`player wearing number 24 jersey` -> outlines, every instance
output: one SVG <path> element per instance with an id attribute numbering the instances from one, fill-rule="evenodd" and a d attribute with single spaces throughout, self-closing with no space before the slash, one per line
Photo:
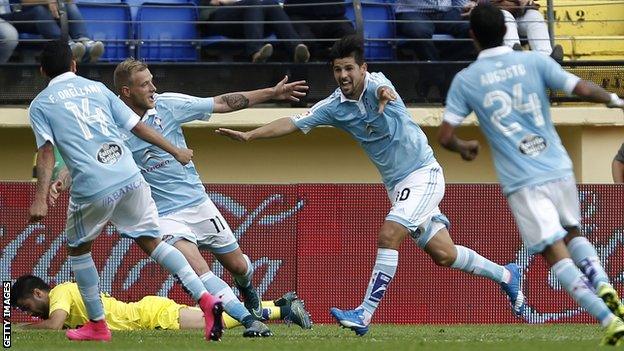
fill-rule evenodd
<path id="1" fill-rule="evenodd" d="M 469 114 L 474 111 L 493 151 L 494 161 L 502 186 L 526 249 L 531 253 L 540 253 L 545 259 L 553 275 L 576 301 L 606 328 L 603 344 L 616 345 L 624 335 L 624 309 L 601 264 L 594 246 L 580 233 L 580 207 L 571 161 L 557 134 L 550 116 L 547 89 L 563 91 L 569 94 L 573 93 L 588 101 L 603 102 L 608 106 L 622 108 L 624 103 L 617 95 L 609 93 L 592 83 L 584 81 L 562 69 L 554 60 L 538 53 L 515 52 L 502 44 L 506 29 L 504 17 L 498 8 L 487 5 L 474 9 L 470 16 L 471 33 L 480 52 L 477 61 L 456 75 L 449 90 L 443 124 L 440 129 L 439 141 L 446 148 L 460 153 L 464 160 L 472 160 L 478 155 L 479 145 L 475 140 L 462 140 L 455 135 L 454 129 Z"/>

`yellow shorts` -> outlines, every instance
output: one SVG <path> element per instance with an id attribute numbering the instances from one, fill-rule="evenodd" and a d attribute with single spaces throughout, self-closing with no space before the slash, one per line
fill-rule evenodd
<path id="1" fill-rule="evenodd" d="M 180 309 L 188 307 L 186 305 L 178 304 L 172 300 L 167 298 L 155 296 L 146 296 L 136 303 L 138 308 L 142 327 L 149 330 L 153 329 L 180 330 L 179 319 L 179 313 Z"/>

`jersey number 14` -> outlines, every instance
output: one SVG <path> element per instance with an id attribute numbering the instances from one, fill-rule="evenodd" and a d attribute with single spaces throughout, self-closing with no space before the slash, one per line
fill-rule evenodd
<path id="1" fill-rule="evenodd" d="M 74 103 L 69 101 L 64 104 L 67 109 L 73 113 L 79 125 L 85 139 L 88 140 L 94 138 L 89 126 L 96 129 L 98 124 L 101 132 L 105 136 L 111 135 L 110 134 L 107 120 L 103 112 L 100 108 L 95 108 L 94 114 L 91 111 L 88 97 L 81 99 L 81 108 Z"/>

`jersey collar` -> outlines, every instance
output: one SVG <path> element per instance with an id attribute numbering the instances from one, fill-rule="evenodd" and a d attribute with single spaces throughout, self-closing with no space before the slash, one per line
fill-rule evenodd
<path id="1" fill-rule="evenodd" d="M 358 100 L 353 100 L 348 98 L 343 94 L 341 90 L 339 90 L 340 92 L 340 101 L 341 103 L 346 102 L 359 102 L 362 98 L 362 97 L 366 90 L 368 85 L 369 80 L 369 76 L 370 76 L 369 72 L 366 72 L 365 75 L 364 90 L 363 88 L 362 92 L 359 97 Z"/>
<path id="2" fill-rule="evenodd" d="M 142 115 L 141 121 L 146 121 L 149 117 L 157 114 L 157 110 L 154 108 L 152 109 L 148 109 L 143 116 Z"/>
<path id="3" fill-rule="evenodd" d="M 479 53 L 478 58 L 479 59 L 491 57 L 506 54 L 513 51 L 511 47 L 505 46 L 499 46 L 497 47 L 491 48 L 483 50 Z"/>
<path id="4" fill-rule="evenodd" d="M 54 84 L 59 83 L 63 81 L 71 79 L 77 76 L 76 75 L 76 74 L 70 71 L 63 73 L 50 80 L 50 81 L 48 84 L 48 86 L 50 86 Z"/>

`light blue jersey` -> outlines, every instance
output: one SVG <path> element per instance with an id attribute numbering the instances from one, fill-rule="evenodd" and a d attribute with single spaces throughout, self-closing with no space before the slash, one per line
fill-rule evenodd
<path id="1" fill-rule="evenodd" d="M 533 52 L 515 52 L 507 47 L 497 47 L 480 52 L 478 60 L 455 76 L 447 97 L 444 120 L 452 125 L 457 125 L 474 110 L 476 114 L 481 128 L 487 138 L 492 149 L 496 169 L 505 194 L 510 194 L 523 187 L 544 183 L 548 181 L 573 175 L 572 163 L 552 123 L 547 88 L 564 91 L 570 95 L 580 78 L 563 70 L 560 65 L 545 55 Z"/>
<path id="2" fill-rule="evenodd" d="M 122 139 L 118 126 L 130 131 L 139 121 L 139 117 L 108 89 L 103 84 L 80 77 L 71 72 L 67 72 L 52 79 L 49 84 L 32 102 L 28 111 L 38 149 L 48 141 L 56 145 L 67 166 L 73 180 L 71 191 L 72 200 L 77 203 L 91 202 L 123 187 L 139 177 L 139 171 Z"/>
<path id="3" fill-rule="evenodd" d="M 428 144 L 426 136 L 419 127 L 412 119 L 401 98 L 387 104 L 382 115 L 378 113 L 378 100 L 377 91 L 379 87 L 386 86 L 394 89 L 391 82 L 381 73 L 366 73 L 365 82 L 365 87 L 358 101 L 346 99 L 339 88 L 330 96 L 314 105 L 308 112 L 292 118 L 295 125 L 305 133 L 309 132 L 312 128 L 321 125 L 330 125 L 345 130 L 360 144 L 370 159 L 380 172 L 386 188 L 391 190 L 398 183 L 414 171 L 435 162 L 432 150 Z"/>
<path id="4" fill-rule="evenodd" d="M 126 141 L 131 151 L 135 161 L 139 166 L 144 177 L 150 186 L 160 216 L 189 207 L 198 205 L 209 199 L 192 161 L 183 167 L 173 156 L 159 148 L 140 139 L 131 134 Z M 213 110 L 214 98 L 199 98 L 187 95 L 174 93 L 155 94 L 155 108 L 147 111 L 141 120 L 159 132 L 170 142 L 177 147 L 186 148 L 186 143 L 181 124 L 194 120 L 208 120 Z"/>

